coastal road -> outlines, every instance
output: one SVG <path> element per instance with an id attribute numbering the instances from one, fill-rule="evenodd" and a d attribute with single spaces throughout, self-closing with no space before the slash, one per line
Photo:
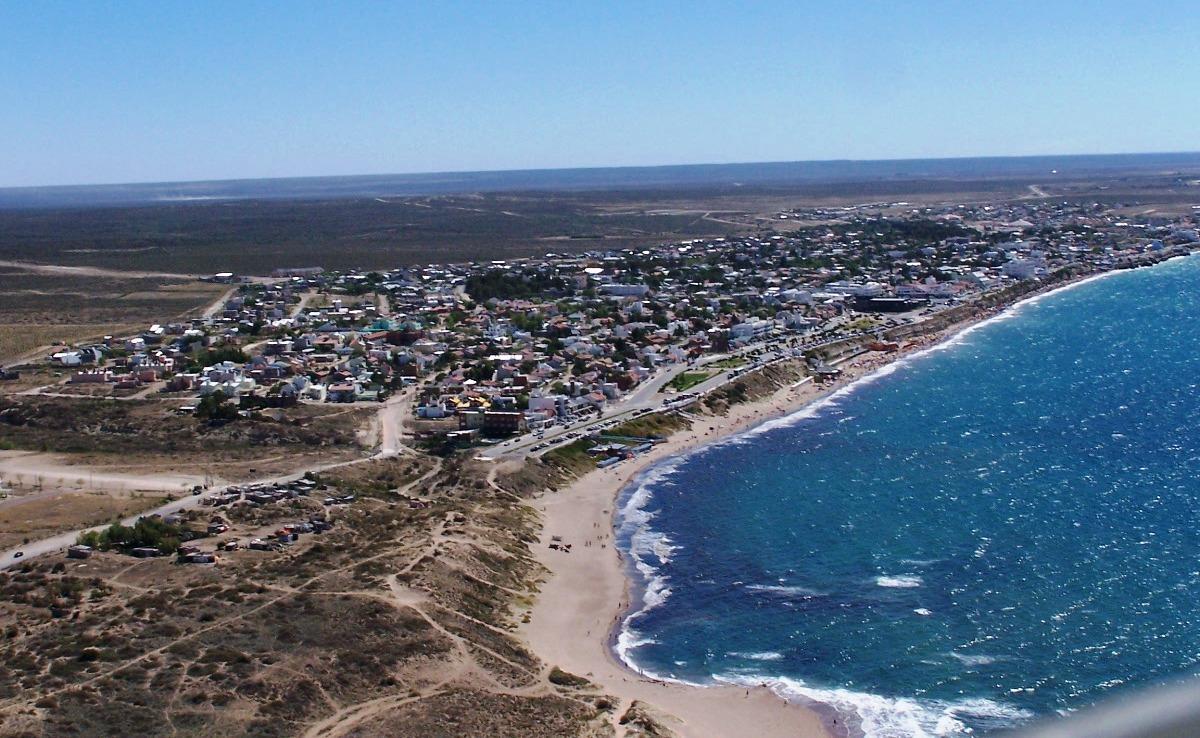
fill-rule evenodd
<path id="1" fill-rule="evenodd" d="M 539 437 L 526 436 L 496 447 L 475 457 L 484 461 L 496 461 L 540 454 L 576 435 L 592 433 L 649 411 L 674 410 L 689 406 L 702 396 L 736 380 L 745 374 L 783 361 L 801 358 L 806 350 L 825 347 L 853 338 L 868 338 L 870 332 L 858 331 L 821 341 L 809 336 L 774 336 L 731 352 L 707 356 L 692 363 L 670 367 L 640 385 L 630 394 L 607 408 L 600 417 L 591 416 L 566 426 L 558 426 Z M 682 393 L 666 394 L 662 391 L 674 378 L 683 373 L 712 369 L 712 365 L 731 360 L 744 360 L 746 364 L 735 369 L 719 369 L 708 379 Z M 534 452 L 533 447 L 543 445 L 545 449 Z M 673 398 L 682 398 L 677 402 L 663 403 Z"/>
<path id="2" fill-rule="evenodd" d="M 663 389 L 681 373 L 705 370 L 713 364 L 733 359 L 745 359 L 747 370 L 761 368 L 776 362 L 796 357 L 787 348 L 779 353 L 771 352 L 771 358 L 759 362 L 748 356 L 773 344 L 789 344 L 795 339 L 774 337 L 731 352 L 707 356 L 693 363 L 672 366 L 660 372 L 639 386 L 624 398 L 610 406 L 599 416 L 591 416 L 566 426 L 555 427 L 540 437 L 523 437 L 508 447 L 497 447 L 478 456 L 481 460 L 496 461 L 505 458 L 522 457 L 531 453 L 534 446 L 545 444 L 552 446 L 569 439 L 569 435 L 591 433 L 648 411 L 679 408 L 690 404 L 698 397 L 720 387 L 736 378 L 726 369 L 720 369 L 711 377 L 683 394 L 692 396 L 668 407 L 662 403 L 666 399 L 682 395 L 664 395 Z"/>

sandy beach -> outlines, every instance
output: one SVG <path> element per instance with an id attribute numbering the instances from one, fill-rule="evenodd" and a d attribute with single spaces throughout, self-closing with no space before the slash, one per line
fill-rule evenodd
<path id="1" fill-rule="evenodd" d="M 760 401 L 734 406 L 725 417 L 706 417 L 646 454 L 609 469 L 591 472 L 565 489 L 539 498 L 533 503 L 543 516 L 542 541 L 535 554 L 550 573 L 522 632 L 528 643 L 548 663 L 588 678 L 621 700 L 619 715 L 636 699 L 654 706 L 665 723 L 687 738 L 721 738 L 752 733 L 763 738 L 820 738 L 847 734 L 842 717 L 821 706 L 805 706 L 785 701 L 766 688 L 698 687 L 649 679 L 626 668 L 612 652 L 610 635 L 629 604 L 629 584 L 620 554 L 613 544 L 613 513 L 618 493 L 641 471 L 666 458 L 794 412 L 825 397 L 902 356 L 936 343 L 941 337 L 927 337 L 907 346 L 902 352 L 862 354 L 840 365 L 844 373 L 837 381 L 819 385 L 809 382 L 781 389 Z M 569 555 L 547 548 L 554 535 L 573 546 Z"/>
<path id="2" fill-rule="evenodd" d="M 861 354 L 839 364 L 842 374 L 836 381 L 820 384 L 810 381 L 779 389 L 769 397 L 735 406 L 723 417 L 700 416 L 690 429 L 676 433 L 646 454 L 608 469 L 593 471 L 562 490 L 537 497 L 532 504 L 542 513 L 544 526 L 535 555 L 549 573 L 521 633 L 535 652 L 547 663 L 586 677 L 620 700 L 618 716 L 635 700 L 652 705 L 663 722 L 686 738 L 724 738 L 749 734 L 761 738 L 824 738 L 860 734 L 847 717 L 822 704 L 802 705 L 784 700 L 767 688 L 703 687 L 655 680 L 632 671 L 619 661 L 612 648 L 613 632 L 629 605 L 631 593 L 622 558 L 613 541 L 613 516 L 619 492 L 641 472 L 660 461 L 801 410 L 903 358 L 939 345 L 1003 311 L 990 310 L 935 333 L 908 340 L 896 352 Z M 1017 305 L 1085 281 L 1074 280 L 1026 295 Z M 552 536 L 573 547 L 569 554 L 547 548 Z"/>

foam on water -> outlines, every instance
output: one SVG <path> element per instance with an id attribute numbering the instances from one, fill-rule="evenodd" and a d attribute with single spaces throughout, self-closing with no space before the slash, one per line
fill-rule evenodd
<path id="1" fill-rule="evenodd" d="M 766 652 L 749 653 L 741 652 L 730 652 L 726 655 L 736 658 L 758 661 L 776 661 L 784 658 L 782 654 L 777 652 L 770 651 Z"/>
<path id="2" fill-rule="evenodd" d="M 806 587 L 799 586 L 751 584 L 745 586 L 745 589 L 752 591 L 762 592 L 791 597 L 818 597 L 823 596 L 823 593 L 817 591 Z"/>
<path id="3" fill-rule="evenodd" d="M 868 738 L 950 738 L 970 735 L 975 732 L 962 721 L 968 717 L 976 725 L 1006 726 L 1033 716 L 1029 712 L 1000 702 L 987 699 L 967 699 L 952 701 L 924 701 L 901 698 L 892 698 L 841 688 L 829 689 L 812 687 L 797 679 L 787 677 L 745 674 L 723 674 L 715 677 L 716 682 L 749 687 L 765 685 L 785 699 L 810 703 L 814 702 L 831 706 L 843 713 L 855 716 L 864 735 Z"/>
<path id="4" fill-rule="evenodd" d="M 680 456 L 665 463 L 653 466 L 635 478 L 627 495 L 623 495 L 623 500 L 617 516 L 617 537 L 637 575 L 639 607 L 630 607 L 623 618 L 615 640 L 615 650 L 622 662 L 637 669 L 629 655 L 633 650 L 656 642 L 651 638 L 644 638 L 632 625 L 641 616 L 666 602 L 671 592 L 668 578 L 661 573 L 661 567 L 668 563 L 676 548 L 665 534 L 655 531 L 650 525 L 656 515 L 647 509 L 655 486 L 669 483 L 669 478 L 688 457 Z"/>
<path id="5" fill-rule="evenodd" d="M 963 654 L 955 652 L 951 652 L 949 656 L 957 660 L 966 666 L 970 667 L 991 665 L 1003 659 L 997 656 L 982 654 L 973 655 L 971 654 Z"/>

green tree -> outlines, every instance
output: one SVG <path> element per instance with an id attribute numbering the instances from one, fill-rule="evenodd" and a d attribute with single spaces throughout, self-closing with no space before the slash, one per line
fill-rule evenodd
<path id="1" fill-rule="evenodd" d="M 200 419 L 210 421 L 227 421 L 236 419 L 239 415 L 236 407 L 227 401 L 228 397 L 220 389 L 201 398 L 195 410 L 195 416 Z"/>

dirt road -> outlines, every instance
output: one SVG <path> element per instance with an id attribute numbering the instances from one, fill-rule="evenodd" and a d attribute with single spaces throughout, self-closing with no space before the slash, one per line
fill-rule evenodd
<path id="1" fill-rule="evenodd" d="M 205 495 L 190 495 L 193 486 L 214 482 L 196 476 L 173 474 L 156 475 L 152 477 L 71 465 L 52 455 L 30 452 L 0 452 L 0 477 L 12 481 L 22 482 L 51 481 L 71 486 L 83 482 L 93 489 L 110 489 L 118 491 L 155 491 L 180 497 L 155 509 L 128 518 L 122 522 L 130 526 L 140 517 L 157 514 L 164 515 L 199 506 Z M 295 480 L 310 472 L 315 473 L 412 452 L 402 442 L 404 420 L 411 407 L 412 393 L 402 393 L 391 398 L 380 407 L 377 421 L 380 428 L 380 449 L 372 455 L 346 461 L 308 466 L 286 474 L 252 480 L 246 483 L 270 484 Z M 38 556 L 62 551 L 73 543 L 87 530 L 99 530 L 102 526 L 69 531 L 0 552 L 0 570 Z M 23 554 L 20 558 L 13 557 L 18 550 Z M 219 479 L 214 486 L 224 486 Z"/>
<path id="2" fill-rule="evenodd" d="M 128 271 L 86 266 L 70 266 L 7 260 L 0 260 L 0 267 L 16 268 L 35 273 L 48 274 L 126 278 L 157 278 L 198 279 L 202 275 L 143 271 Z"/>

